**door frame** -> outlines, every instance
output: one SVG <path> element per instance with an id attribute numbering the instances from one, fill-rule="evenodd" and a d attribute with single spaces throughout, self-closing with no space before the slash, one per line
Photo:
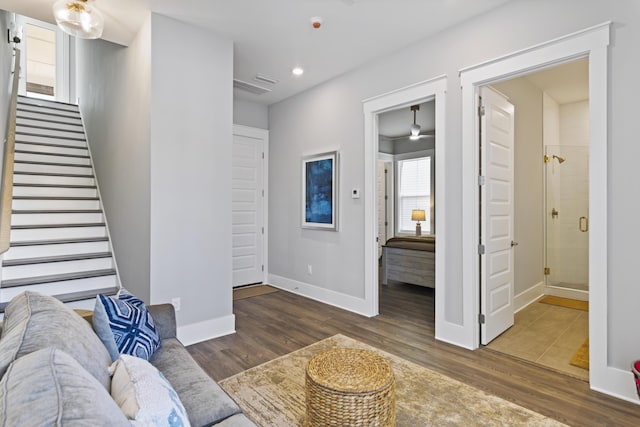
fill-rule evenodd
<path id="1" fill-rule="evenodd" d="M 268 283 L 268 235 L 268 202 L 269 188 L 268 184 L 269 148 L 269 131 L 264 129 L 246 126 L 245 125 L 233 124 L 232 136 L 237 135 L 255 139 L 259 139 L 263 141 L 263 168 L 262 175 L 264 196 L 263 194 L 263 224 L 264 230 L 262 243 L 263 259 L 264 269 L 262 273 L 262 283 Z"/>
<path id="2" fill-rule="evenodd" d="M 437 249 L 435 259 L 435 287 L 439 290 L 435 294 L 435 315 L 436 339 L 445 325 L 444 304 L 446 294 L 445 283 L 445 230 L 445 184 L 446 98 L 447 76 L 443 75 L 370 98 L 363 100 L 364 124 L 364 204 L 365 210 L 364 233 L 365 291 L 363 309 L 364 314 L 372 317 L 379 314 L 378 269 L 378 252 L 376 238 L 378 234 L 376 182 L 376 176 L 379 144 L 378 131 L 378 114 L 435 99 L 435 125 L 436 129 L 435 144 L 435 153 L 436 188 L 435 195 L 437 226 Z"/>
<path id="3" fill-rule="evenodd" d="M 462 156 L 462 175 L 463 301 L 463 315 L 466 338 L 464 344 L 473 350 L 479 346 L 479 259 L 478 251 L 479 233 L 478 187 L 477 183 L 479 150 L 478 141 L 477 91 L 480 86 L 505 80 L 583 57 L 589 57 L 590 140 L 589 181 L 589 210 L 591 219 L 589 265 L 590 300 L 589 323 L 590 353 L 590 387 L 611 394 L 614 390 L 620 397 L 632 400 L 634 396 L 630 373 L 619 369 L 608 366 L 608 336 L 607 313 L 607 147 L 608 133 L 608 50 L 611 22 L 609 21 L 487 62 L 460 70 L 463 115 Z"/>

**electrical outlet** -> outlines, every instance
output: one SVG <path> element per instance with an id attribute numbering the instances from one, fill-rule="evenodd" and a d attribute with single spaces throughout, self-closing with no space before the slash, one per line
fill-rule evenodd
<path id="1" fill-rule="evenodd" d="M 174 307 L 175 311 L 180 311 L 181 307 L 181 299 L 179 298 L 172 298 L 171 303 Z"/>
<path id="2" fill-rule="evenodd" d="M 307 268 L 308 272 L 308 275 L 312 275 L 313 274 L 312 265 L 309 264 L 307 267 L 309 268 Z"/>

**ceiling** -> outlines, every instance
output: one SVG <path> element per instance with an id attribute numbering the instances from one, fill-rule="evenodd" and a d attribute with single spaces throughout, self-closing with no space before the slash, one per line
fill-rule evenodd
<path id="1" fill-rule="evenodd" d="M 261 95 L 254 95 L 239 90 L 235 91 L 236 96 L 267 105 L 279 101 L 434 34 L 512 0 L 251 0 L 97 0 L 96 5 L 105 15 L 104 39 L 126 45 L 132 40 L 144 19 L 151 11 L 202 27 L 234 41 L 234 78 L 271 88 L 272 92 Z M 51 7 L 53 0 L 0 0 L 0 8 L 48 22 L 53 22 Z M 257 73 L 279 81 L 276 85 L 259 83 L 254 80 Z M 324 22 L 319 30 L 312 28 L 310 17 L 321 16 Z M 304 76 L 294 77 L 290 72 L 295 65 L 305 68 Z"/>
<path id="2" fill-rule="evenodd" d="M 523 77 L 553 98 L 560 105 L 589 99 L 589 83 L 588 58 L 584 58 L 527 75 Z"/>
<path id="3" fill-rule="evenodd" d="M 378 131 L 379 135 L 389 138 L 408 137 L 410 134 L 410 128 L 413 121 L 413 111 L 407 107 L 386 112 L 378 115 Z M 435 130 L 435 100 L 420 104 L 420 110 L 416 112 L 416 123 L 421 126 L 421 133 L 428 133 Z"/>

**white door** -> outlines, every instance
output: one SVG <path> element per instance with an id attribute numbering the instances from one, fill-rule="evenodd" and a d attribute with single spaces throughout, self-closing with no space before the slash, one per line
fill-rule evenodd
<path id="1" fill-rule="evenodd" d="M 481 315 L 484 315 L 484 322 L 481 321 L 481 342 L 484 346 L 514 324 L 513 292 L 514 288 L 514 259 L 513 255 L 514 209 L 514 106 L 502 95 L 485 86 L 481 91 L 482 112 L 481 119 L 481 168 L 485 181 L 481 188 L 481 242 L 484 246 L 484 253 L 481 257 Z"/>
<path id="2" fill-rule="evenodd" d="M 378 208 L 378 258 L 382 257 L 382 245 L 386 244 L 387 236 L 387 209 L 386 211 L 387 203 L 387 177 L 388 173 L 385 161 L 379 160 L 377 164 L 377 186 Z"/>
<path id="3" fill-rule="evenodd" d="M 263 282 L 264 273 L 264 160 L 263 156 L 266 137 L 266 131 L 240 126 L 234 126 L 232 157 L 232 252 L 233 286 L 238 286 Z"/>

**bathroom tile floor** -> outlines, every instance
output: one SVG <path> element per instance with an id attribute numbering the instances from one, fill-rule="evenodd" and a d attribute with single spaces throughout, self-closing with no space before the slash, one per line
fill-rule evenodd
<path id="1" fill-rule="evenodd" d="M 536 302 L 515 314 L 515 324 L 487 346 L 490 349 L 504 353 L 529 361 L 546 366 L 581 379 L 588 380 L 589 374 L 588 370 L 574 366 L 569 363 L 575 353 L 588 337 L 588 312 Z"/>

